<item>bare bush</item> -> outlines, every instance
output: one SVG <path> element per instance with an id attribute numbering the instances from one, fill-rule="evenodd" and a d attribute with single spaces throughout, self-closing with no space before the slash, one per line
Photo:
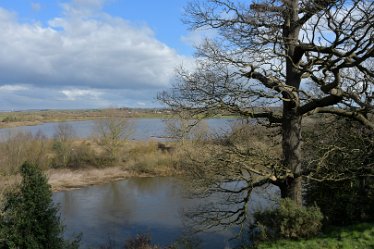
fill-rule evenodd
<path id="1" fill-rule="evenodd" d="M 13 134 L 9 133 L 7 139 L 0 143 L 0 170 L 4 174 L 13 174 L 18 172 L 20 166 L 26 161 L 37 164 L 44 169 L 48 168 L 50 156 L 47 152 L 48 142 L 45 136 L 40 132 L 34 135 L 30 133 L 20 132 Z"/>
<path id="2" fill-rule="evenodd" d="M 103 146 L 109 156 L 115 159 L 118 159 L 118 153 L 122 142 L 130 138 L 134 131 L 134 127 L 132 122 L 127 118 L 123 116 L 119 116 L 117 113 L 112 110 L 107 110 L 106 118 L 101 119 L 96 121 L 93 133 L 93 136 L 99 145 Z"/>
<path id="3" fill-rule="evenodd" d="M 72 145 L 74 134 L 74 132 L 72 126 L 67 123 L 59 123 L 56 129 L 53 141 L 53 145 L 52 148 L 55 152 L 55 156 L 52 162 L 52 166 L 55 167 L 67 167 L 71 158 L 73 147 L 72 149 Z"/>

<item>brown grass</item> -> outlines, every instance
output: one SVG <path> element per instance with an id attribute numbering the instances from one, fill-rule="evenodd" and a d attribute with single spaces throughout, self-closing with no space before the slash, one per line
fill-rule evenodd
<path id="1" fill-rule="evenodd" d="M 78 140 L 70 140 L 63 145 L 65 149 L 56 149 L 56 142 L 53 140 L 43 139 L 27 134 L 17 134 L 4 142 L 0 142 L 0 196 L 5 189 L 15 185 L 19 180 L 18 172 L 21 165 L 26 160 L 39 165 L 46 173 L 53 190 L 54 191 L 77 188 L 114 181 L 134 176 L 164 176 L 177 175 L 178 171 L 176 166 L 180 160 L 181 155 L 176 148 L 170 152 L 159 150 L 157 141 L 121 141 L 119 149 L 114 158 L 108 156 L 107 152 L 94 139 Z M 68 163 L 61 163 L 62 158 L 69 158 Z M 176 143 L 166 143 L 168 146 L 177 147 Z"/>
<path id="2" fill-rule="evenodd" d="M 59 191 L 79 188 L 87 186 L 96 185 L 119 180 L 127 178 L 133 176 L 129 171 L 124 169 L 120 167 L 109 167 L 101 169 L 93 168 L 89 168 L 76 170 L 66 169 L 52 169 L 47 171 L 48 181 L 51 186 L 53 191 Z"/>

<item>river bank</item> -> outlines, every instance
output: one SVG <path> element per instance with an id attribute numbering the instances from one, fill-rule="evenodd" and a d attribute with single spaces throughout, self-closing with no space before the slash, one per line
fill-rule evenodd
<path id="1" fill-rule="evenodd" d="M 72 190 L 90 186 L 103 184 L 121 180 L 133 177 L 147 177 L 166 176 L 170 176 L 174 174 L 166 174 L 165 172 L 153 173 L 137 172 L 124 168 L 120 166 L 111 166 L 113 167 L 99 168 L 95 168 L 91 167 L 80 169 L 74 170 L 65 168 L 61 169 L 50 169 L 45 171 L 49 183 L 53 192 L 57 192 L 61 191 Z M 22 180 L 18 173 L 17 175 L 0 176 L 0 195 L 2 195 L 6 189 L 13 188 Z"/>
<path id="2" fill-rule="evenodd" d="M 142 173 L 131 171 L 122 167 L 116 167 L 114 166 L 101 169 L 93 168 L 89 168 L 76 170 L 64 169 L 58 169 L 48 170 L 46 174 L 48 178 L 48 182 L 51 186 L 53 192 L 63 191 L 68 190 L 76 189 L 89 186 L 98 185 L 121 180 L 128 178 L 135 177 L 145 177 L 166 176 L 170 176 L 165 174 L 158 174 Z"/>

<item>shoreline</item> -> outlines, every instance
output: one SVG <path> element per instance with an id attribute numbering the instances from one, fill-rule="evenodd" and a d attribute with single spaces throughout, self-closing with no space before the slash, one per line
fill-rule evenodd
<path id="1" fill-rule="evenodd" d="M 167 118 L 171 116 L 170 112 L 165 111 L 163 112 L 157 112 L 153 109 L 145 110 L 110 109 L 102 109 L 98 110 L 94 109 L 89 109 L 85 110 L 62 110 L 30 111 L 8 112 L 0 112 L 0 128 L 11 128 L 23 126 L 33 126 L 42 124 L 47 123 L 58 122 L 75 121 L 94 120 L 99 119 L 106 118 L 110 115 L 121 118 Z"/>
<path id="2" fill-rule="evenodd" d="M 74 190 L 96 185 L 99 185 L 122 180 L 133 177 L 154 177 L 158 176 L 162 177 L 171 175 L 140 173 L 133 172 L 120 166 L 110 166 L 112 167 L 98 168 L 90 168 L 78 169 L 74 170 L 65 168 L 61 169 L 50 169 L 43 172 L 47 176 L 48 182 L 51 187 L 52 192 L 57 192 Z M 0 178 L 1 182 L 0 187 L 0 196 L 8 189 L 13 187 L 22 180 L 19 175 L 11 175 L 9 176 L 1 176 Z"/>

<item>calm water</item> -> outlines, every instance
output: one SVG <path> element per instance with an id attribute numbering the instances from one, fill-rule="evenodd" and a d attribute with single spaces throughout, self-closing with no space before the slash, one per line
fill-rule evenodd
<path id="1" fill-rule="evenodd" d="M 97 248 L 110 240 L 119 248 L 127 238 L 133 237 L 139 234 L 147 234 L 151 236 L 152 242 L 164 246 L 169 245 L 186 233 L 183 224 L 183 210 L 189 209 L 202 204 L 202 200 L 186 198 L 181 179 L 169 177 L 156 177 L 154 178 L 133 178 L 116 182 L 69 191 L 54 193 L 53 198 L 60 206 L 62 220 L 66 226 L 65 238 L 72 238 L 74 234 L 83 232 L 82 248 Z M 198 235 L 202 242 L 202 249 L 218 249 L 223 248 L 230 243 L 236 243 L 228 240 L 233 236 L 233 231 L 211 231 Z M 272 203 L 266 196 L 274 196 L 276 190 L 272 189 L 257 189 L 251 196 L 252 209 L 262 208 Z"/>
<path id="2" fill-rule="evenodd" d="M 186 233 L 186 229 L 183 225 L 183 211 L 200 205 L 207 200 L 192 199 L 186 198 L 181 179 L 162 177 L 154 178 L 134 178 L 102 185 L 89 187 L 76 190 L 54 193 L 53 200 L 60 205 L 61 217 L 66 227 L 65 238 L 71 238 L 76 234 L 83 233 L 82 248 L 97 248 L 112 241 L 119 249 L 125 240 L 138 234 L 150 234 L 153 243 L 165 246 L 174 242 Z M 144 140 L 166 136 L 166 125 L 162 119 L 134 119 L 134 132 L 131 139 Z M 217 231 L 211 230 L 197 236 L 202 240 L 202 249 L 219 249 L 236 243 L 228 240 L 233 236 L 233 230 Z M 4 139 L 18 132 L 29 132 L 33 134 L 40 132 L 50 138 L 54 136 L 58 123 L 46 123 L 41 125 L 3 129 L 0 129 L 0 139 Z M 267 198 L 275 195 L 275 189 L 257 189 L 253 194 L 250 201 L 252 209 L 260 209 L 274 203 Z M 91 136 L 96 121 L 73 121 L 68 123 L 72 128 L 76 137 L 85 138 Z M 221 133 L 228 130 L 236 119 L 207 119 L 210 132 L 215 133 Z"/>
<path id="3" fill-rule="evenodd" d="M 163 137 L 167 135 L 166 131 L 166 127 L 165 123 L 163 119 L 155 119 L 140 118 L 136 119 L 130 119 L 134 127 L 134 131 L 130 138 L 130 139 L 141 140 L 145 140 L 153 138 Z M 4 128 L 0 129 L 0 139 L 5 139 L 11 135 L 20 132 L 29 132 L 35 135 L 40 132 L 49 138 L 53 137 L 59 124 L 60 123 L 45 123 L 39 125 L 31 126 L 27 126 L 11 128 Z M 95 121 L 89 120 L 84 121 L 75 121 L 63 122 L 69 124 L 72 128 L 75 136 L 81 138 L 86 138 L 92 135 L 93 130 L 95 125 Z M 207 119 L 208 126 L 211 132 L 216 132 L 221 133 L 230 129 L 230 125 L 237 119 Z"/>

